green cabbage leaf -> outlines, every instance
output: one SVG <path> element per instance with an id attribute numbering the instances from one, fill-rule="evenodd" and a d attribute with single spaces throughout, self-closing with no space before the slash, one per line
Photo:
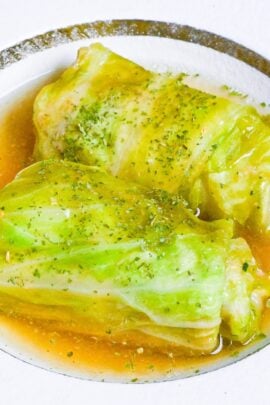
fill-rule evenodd
<path id="1" fill-rule="evenodd" d="M 234 340 L 244 342 L 259 332 L 260 307 L 254 297 L 258 289 L 257 270 L 255 262 L 246 243 L 241 239 L 232 239 L 233 230 L 231 221 L 223 220 L 205 222 L 197 218 L 185 205 L 182 200 L 163 190 L 150 190 L 142 186 L 116 178 L 98 168 L 66 161 L 50 160 L 37 163 L 22 171 L 15 180 L 0 191 L 1 208 L 0 213 L 0 310 L 9 314 L 29 316 L 63 322 L 69 330 L 80 330 L 117 341 L 125 333 L 136 331 L 176 347 L 183 347 L 194 351 L 209 352 L 216 347 L 220 331 L 224 329 L 226 335 Z"/>
<path id="2" fill-rule="evenodd" d="M 181 75 L 161 74 L 148 71 L 136 64 L 116 54 L 99 44 L 94 44 L 80 50 L 75 64 L 67 69 L 57 81 L 43 88 L 36 99 L 34 109 L 34 120 L 37 132 L 35 154 L 38 159 L 59 158 L 91 165 L 97 165 L 122 178 L 135 181 L 150 187 L 181 194 L 194 209 L 199 208 L 203 217 L 213 219 L 230 218 L 258 233 L 270 234 L 270 128 L 261 118 L 254 108 L 203 92 L 185 85 Z"/>

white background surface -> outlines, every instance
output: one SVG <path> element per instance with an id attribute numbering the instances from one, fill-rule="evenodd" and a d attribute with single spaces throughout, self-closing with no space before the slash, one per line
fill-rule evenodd
<path id="1" fill-rule="evenodd" d="M 69 378 L 47 372 L 22 363 L 0 352 L 0 405 L 101 405 L 105 404 L 130 405 L 181 405 L 254 405 L 270 405 L 270 347 L 257 354 L 234 365 L 210 374 L 174 382 L 144 385 L 129 385 L 94 383 Z M 5 48 L 20 40 L 51 29 L 77 23 L 99 19 L 124 18 L 143 18 L 178 22 L 209 30 L 232 39 L 260 53 L 270 59 L 270 0 L 155 0 L 120 0 L 116 1 L 104 0 L 27 0 L 0 0 L 0 48 Z"/>

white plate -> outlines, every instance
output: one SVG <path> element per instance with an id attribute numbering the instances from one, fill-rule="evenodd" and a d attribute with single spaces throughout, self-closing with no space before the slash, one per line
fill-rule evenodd
<path id="1" fill-rule="evenodd" d="M 81 47 L 97 41 L 101 42 L 114 51 L 150 69 L 162 71 L 186 72 L 192 76 L 188 79 L 193 86 L 224 95 L 224 91 L 220 88 L 225 84 L 241 93 L 250 95 L 243 102 L 251 103 L 259 109 L 261 101 L 270 105 L 270 79 L 259 70 L 270 73 L 270 64 L 259 56 L 231 42 L 210 34 L 175 25 L 167 25 L 166 35 L 182 38 L 184 33 L 189 32 L 188 38 L 191 42 L 149 35 L 145 36 L 131 36 L 136 32 L 136 24 L 117 22 L 116 36 L 106 36 L 91 38 L 94 32 L 96 37 L 99 33 L 88 27 L 82 29 L 78 26 L 68 31 L 62 30 L 51 33 L 23 43 L 12 49 L 0 53 L 0 65 L 3 69 L 0 73 L 0 107 L 2 111 L 17 97 L 23 94 L 41 80 L 63 69 L 75 60 L 77 50 Z M 49 361 L 36 350 L 29 345 L 17 339 L 8 328 L 3 328 L 0 332 L 0 348 L 17 358 L 35 365 L 58 372 L 82 378 L 103 379 L 103 375 L 88 375 L 77 370 L 69 369 L 55 361 Z M 221 367 L 244 357 L 267 344 L 269 340 L 265 340 L 260 343 L 247 348 L 240 353 L 238 357 L 228 358 L 221 362 L 202 368 L 201 372 Z M 198 41 L 239 55 L 253 65 L 257 66 L 261 70 L 255 69 L 242 61 L 210 48 L 193 42 Z M 173 378 L 179 378 L 195 374 L 193 368 L 182 373 L 178 372 Z M 149 24 L 148 34 L 158 33 L 158 23 Z M 106 375 L 104 379 L 115 380 Z M 164 34 L 164 23 L 160 34 Z M 263 108 L 262 112 L 267 112 L 267 108 Z M 107 32 L 103 27 L 103 34 Z"/>

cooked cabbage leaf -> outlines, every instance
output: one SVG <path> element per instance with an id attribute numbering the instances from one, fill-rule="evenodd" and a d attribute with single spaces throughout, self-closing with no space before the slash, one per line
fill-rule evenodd
<path id="1" fill-rule="evenodd" d="M 183 83 L 181 75 L 159 74 L 148 71 L 98 44 L 80 50 L 75 64 L 66 70 L 59 80 L 43 88 L 36 99 L 34 109 L 34 120 L 37 131 L 36 155 L 37 159 L 61 158 L 92 165 L 100 165 L 119 177 L 136 181 L 148 186 L 182 194 L 194 209 L 199 207 L 204 218 L 231 218 L 259 232 L 270 233 L 270 128 L 263 121 L 254 108 L 236 103 L 189 87 Z"/>
<path id="2" fill-rule="evenodd" d="M 260 312 L 251 296 L 257 292 L 256 267 L 248 247 L 242 239 L 232 240 L 232 223 L 227 220 L 208 222 L 201 221 L 185 206 L 181 199 L 161 190 L 152 190 L 114 177 L 98 168 L 65 161 L 51 161 L 38 162 L 21 172 L 16 179 L 0 191 L 1 206 L 0 215 L 0 309 L 5 312 L 62 322 L 70 329 L 87 331 L 99 336 L 112 338 L 116 342 L 123 333 L 137 331 L 177 347 L 184 347 L 207 353 L 215 348 L 222 319 L 228 334 L 235 340 L 244 341 L 259 332 L 258 321 Z M 246 271 L 241 270 L 244 264 L 250 266 Z M 234 284 L 234 290 L 226 291 Z M 240 313 L 238 307 L 244 302 Z"/>

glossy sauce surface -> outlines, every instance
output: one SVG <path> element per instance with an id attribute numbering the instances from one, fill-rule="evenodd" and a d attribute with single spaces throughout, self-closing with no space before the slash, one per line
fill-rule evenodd
<path id="1" fill-rule="evenodd" d="M 13 179 L 18 172 L 29 164 L 31 163 L 35 137 L 32 122 L 32 108 L 34 97 L 34 93 L 25 99 L 21 99 L 13 106 L 9 110 L 0 120 L 0 187 L 2 187 Z"/>
<path id="2" fill-rule="evenodd" d="M 216 354 L 194 357 L 183 355 L 175 356 L 169 350 L 159 354 L 155 349 L 148 349 L 143 346 L 144 339 L 149 339 L 145 336 L 134 336 L 134 344 L 132 348 L 128 347 L 124 338 L 121 344 L 102 340 L 84 334 L 69 332 L 61 329 L 61 325 L 57 325 L 52 322 L 14 317 L 8 317 L 0 313 L 0 324 L 24 341 L 32 345 L 49 364 L 59 364 L 62 371 L 71 369 L 80 371 L 83 375 L 90 378 L 98 373 L 98 379 L 108 379 L 108 376 L 116 376 L 132 382 L 172 378 L 180 371 L 185 371 L 197 373 L 201 369 L 227 356 L 236 356 L 241 349 L 240 345 L 223 342 Z M 32 121 L 32 108 L 37 89 L 35 89 L 23 96 L 9 106 L 0 119 L 0 187 L 2 187 L 13 179 L 17 172 L 31 163 L 35 136 Z M 266 271 L 270 271 L 270 243 L 255 238 L 247 237 L 253 252 L 262 268 Z M 263 330 L 267 333 L 270 329 L 270 310 L 266 309 L 263 320 Z"/>

